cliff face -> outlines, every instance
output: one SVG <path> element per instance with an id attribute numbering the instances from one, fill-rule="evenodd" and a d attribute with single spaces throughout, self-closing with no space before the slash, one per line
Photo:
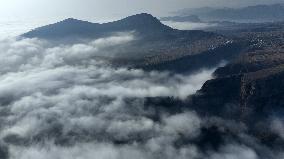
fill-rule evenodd
<path id="1" fill-rule="evenodd" d="M 161 112 L 166 112 L 177 113 L 187 109 L 196 111 L 204 119 L 209 119 L 205 121 L 207 126 L 203 128 L 199 139 L 190 141 L 205 149 L 204 145 L 210 145 L 215 148 L 217 148 L 228 140 L 231 140 L 245 144 L 250 144 L 250 142 L 243 138 L 242 133 L 252 136 L 259 142 L 272 149 L 283 151 L 284 145 L 284 141 L 280 134 L 276 132 L 272 129 L 272 124 L 274 119 L 283 119 L 284 109 L 284 65 L 280 65 L 270 68 L 252 72 L 228 75 L 223 77 L 217 77 L 214 79 L 206 82 L 200 91 L 196 94 L 183 101 L 172 98 L 154 98 L 146 100 L 145 105 L 151 105 L 155 110 L 154 116 L 158 116 Z M 213 121 L 215 118 L 218 119 L 228 122 L 233 121 L 232 125 L 227 127 L 217 122 Z M 259 150 L 258 153 L 266 153 Z"/>
<path id="2" fill-rule="evenodd" d="M 250 73 L 243 76 L 241 86 L 242 89 L 240 94 L 241 98 L 240 105 L 244 113 L 255 113 L 255 117 L 262 118 L 268 118 L 271 116 L 278 116 L 284 113 L 284 90 L 283 92 L 284 84 L 284 65 L 281 65 L 274 67 L 254 72 Z M 247 118 L 249 117 L 244 116 Z"/>
<path id="3" fill-rule="evenodd" d="M 197 94 L 193 96 L 191 100 L 192 104 L 190 105 L 199 112 L 204 115 L 213 115 L 231 118 L 235 118 L 237 116 L 232 116 L 233 114 L 231 113 L 238 114 L 237 106 L 240 100 L 240 86 L 241 76 L 231 76 L 229 77 L 219 78 L 212 80 L 206 82 L 202 88 Z"/>
<path id="4" fill-rule="evenodd" d="M 215 72 L 216 78 L 206 83 L 196 96 L 192 98 L 193 105 L 199 105 L 196 107 L 209 107 L 208 109 L 214 114 L 232 117 L 238 115 L 242 118 L 249 118 L 249 114 L 256 113 L 257 116 L 266 117 L 273 115 L 276 110 L 279 112 L 279 108 L 283 108 L 284 103 L 283 100 L 284 94 L 283 90 L 284 78 L 284 53 L 280 52 L 272 52 L 263 50 L 250 53 L 246 53 L 233 62 L 224 67 L 220 68 Z M 228 113 L 228 108 L 230 104 L 234 109 L 229 108 L 229 111 L 234 110 L 234 115 Z M 201 101 L 206 101 L 205 103 Z"/>
<path id="5" fill-rule="evenodd" d="M 230 120 L 239 121 L 246 124 L 249 132 L 268 145 L 276 145 L 278 144 L 283 145 L 283 141 L 279 143 L 279 138 L 271 128 L 271 121 L 276 118 L 283 119 L 284 111 L 284 67 L 283 52 L 274 52 L 262 50 L 244 54 L 241 57 L 224 67 L 220 68 L 215 72 L 216 78 L 206 82 L 200 91 L 189 99 L 188 106 L 191 107 L 204 116 L 218 116 Z"/>

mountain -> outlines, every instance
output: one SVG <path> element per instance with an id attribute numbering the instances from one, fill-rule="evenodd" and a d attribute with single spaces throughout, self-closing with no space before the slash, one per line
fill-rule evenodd
<path id="1" fill-rule="evenodd" d="M 277 112 L 283 115 L 283 99 L 284 95 L 282 87 L 283 83 L 284 67 L 284 51 L 283 44 L 284 46 L 283 31 L 283 24 L 279 23 L 279 28 L 276 24 L 272 25 L 265 24 L 261 29 L 258 28 L 246 31 L 237 32 L 238 38 L 250 40 L 250 46 L 224 67 L 218 68 L 215 72 L 216 78 L 207 82 L 194 99 L 196 99 L 193 105 L 195 105 L 200 108 L 205 107 L 209 111 L 216 115 L 229 115 L 227 117 L 235 117 L 231 114 L 229 114 L 221 111 L 225 111 L 230 110 L 238 110 L 235 115 L 244 119 L 249 119 L 246 121 L 254 121 L 254 117 L 259 116 L 266 118 L 269 116 L 277 115 Z M 248 114 L 240 114 L 242 110 L 240 108 L 248 109 Z M 237 106 L 237 109 L 229 109 L 230 106 Z M 270 28 L 276 28 L 278 29 L 268 29 Z M 255 113 L 259 115 L 251 115 Z"/>
<path id="2" fill-rule="evenodd" d="M 184 16 L 193 15 L 197 15 L 201 20 L 208 21 L 225 21 L 246 22 L 266 22 L 279 21 L 283 21 L 284 19 L 284 5 L 282 4 L 275 4 L 271 5 L 262 5 L 250 6 L 242 8 L 210 8 L 188 9 L 182 10 L 178 12 L 179 15 Z"/>
<path id="3" fill-rule="evenodd" d="M 249 133 L 255 136 L 263 143 L 276 149 L 280 146 L 282 151 L 284 143 L 280 136 L 271 129 L 271 121 L 274 119 L 283 119 L 284 109 L 284 47 L 283 49 L 284 41 L 281 34 L 278 29 L 275 31 L 271 30 L 266 32 L 248 32 L 243 38 L 249 39 L 253 42 L 248 50 L 243 53 L 223 67 L 218 68 L 214 73 L 216 78 L 208 81 L 204 84 L 201 90 L 191 97 L 189 97 L 185 105 L 195 110 L 201 114 L 206 116 L 208 115 L 221 117 L 230 120 L 239 121 L 246 124 Z"/>
<path id="4" fill-rule="evenodd" d="M 201 116 L 210 120 L 215 120 L 220 122 L 215 125 L 204 128 L 201 133 L 205 139 L 191 141 L 204 149 L 209 148 L 202 145 L 210 145 L 218 150 L 221 143 L 221 145 L 232 139 L 245 145 L 251 145 L 251 140 L 247 135 L 253 136 L 257 142 L 263 146 L 273 150 L 282 152 L 284 151 L 283 128 L 280 132 L 275 130 L 273 123 L 276 119 L 283 123 L 284 107 L 284 46 L 283 31 L 264 30 L 268 32 L 251 31 L 238 37 L 250 40 L 249 46 L 242 50 L 242 54 L 238 54 L 226 65 L 217 69 L 214 74 L 215 78 L 206 82 L 198 92 L 184 100 L 169 98 L 159 98 L 147 99 L 147 104 L 158 106 L 158 108 L 170 112 L 177 112 L 188 109 L 196 111 Z M 255 151 L 263 158 L 274 158 L 269 155 L 271 155 L 259 147 L 255 147 Z M 176 61 L 173 65 L 178 69 L 185 65 L 190 65 L 190 63 Z M 203 62 L 191 58 L 192 65 L 198 65 Z M 214 56 L 208 56 L 202 60 L 210 63 Z M 231 123 L 226 126 L 222 125 L 222 121 L 233 121 L 236 123 Z M 242 126 L 244 126 L 246 135 L 241 132 Z M 162 67 L 170 67 L 168 63 Z M 227 55 L 224 52 L 221 56 Z"/>
<path id="5" fill-rule="evenodd" d="M 280 115 L 284 113 L 284 94 L 283 90 L 284 78 L 284 52 L 272 51 L 257 51 L 255 52 L 251 52 L 244 54 L 229 64 L 216 70 L 215 74 L 217 78 L 207 82 L 199 92 L 193 99 L 193 105 L 195 105 L 199 108 L 206 107 L 207 113 L 211 112 L 212 113 L 219 116 L 224 116 L 228 118 L 238 118 L 251 123 L 266 119 L 269 117 Z M 230 111 L 230 115 L 229 113 L 225 111 Z"/>
<path id="6" fill-rule="evenodd" d="M 275 130 L 274 124 L 275 120 L 279 120 L 283 125 L 284 107 L 284 41 L 283 35 L 284 29 L 282 23 L 262 24 L 262 27 L 250 28 L 246 30 L 233 31 L 237 39 L 244 39 L 248 42 L 243 41 L 243 46 L 234 44 L 236 39 L 231 46 L 236 46 L 226 50 L 226 46 L 206 53 L 184 58 L 153 66 L 162 70 L 171 68 L 174 72 L 178 72 L 183 69 L 188 69 L 204 64 L 204 60 L 208 64 L 214 64 L 214 58 L 220 56 L 224 58 L 229 55 L 235 56 L 223 67 L 218 68 L 214 73 L 215 78 L 206 82 L 201 89 L 191 96 L 184 100 L 169 98 L 155 98 L 147 100 L 147 104 L 157 105 L 169 112 L 178 112 L 187 109 L 196 111 L 201 116 L 210 120 L 225 121 L 232 121 L 237 122 L 228 124 L 229 128 L 219 123 L 210 127 L 206 127 L 201 133 L 205 139 L 190 142 L 195 142 L 204 149 L 203 145 L 210 145 L 215 148 L 219 149 L 221 145 L 232 139 L 245 145 L 251 145 L 251 139 L 245 135 L 253 136 L 257 142 L 263 146 L 273 150 L 282 152 L 284 151 L 283 128 L 281 131 Z M 274 158 L 269 155 L 276 153 L 274 152 L 270 154 L 258 147 L 254 150 L 263 158 Z M 242 126 L 244 126 L 246 135 L 241 132 Z M 281 128 L 278 124 L 276 128 Z M 241 48 L 243 50 L 236 50 Z M 273 157 L 278 159 L 279 157 Z"/>
<path id="7" fill-rule="evenodd" d="M 173 30 L 169 27 L 164 25 L 156 18 L 149 14 L 144 13 L 131 16 L 124 19 L 113 22 L 101 24 L 88 22 L 70 18 L 54 24 L 52 24 L 35 29 L 29 32 L 22 35 L 22 36 L 30 38 L 36 37 L 38 38 L 49 39 L 77 37 L 84 38 L 96 38 L 104 36 L 109 34 L 113 32 L 120 32 L 136 30 L 138 32 L 142 34 L 149 34 L 154 33 L 158 34 L 162 32 L 167 32 Z"/>
<path id="8" fill-rule="evenodd" d="M 57 45 L 62 40 L 67 40 L 69 42 L 80 42 L 81 39 L 86 39 L 93 40 L 104 37 L 110 36 L 118 32 L 134 32 L 135 39 L 127 44 L 120 46 L 118 50 L 116 47 L 110 55 L 104 54 L 99 56 L 110 58 L 112 64 L 117 65 L 129 65 L 132 67 L 141 67 L 154 65 L 187 57 L 204 53 L 221 47 L 230 45 L 228 38 L 211 32 L 199 31 L 201 30 L 186 31 L 174 29 L 161 23 L 158 19 L 149 14 L 143 13 L 141 14 L 133 15 L 117 21 L 102 24 L 94 23 L 73 19 L 67 19 L 60 22 L 35 29 L 22 35 L 22 37 L 31 38 L 35 38 L 45 39 L 54 42 L 55 40 Z M 218 61 L 222 60 L 221 56 L 219 56 Z"/>

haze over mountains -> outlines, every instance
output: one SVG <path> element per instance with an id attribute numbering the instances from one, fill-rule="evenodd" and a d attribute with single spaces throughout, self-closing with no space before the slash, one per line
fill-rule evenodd
<path id="1" fill-rule="evenodd" d="M 203 21 L 222 21 L 243 22 L 249 23 L 256 22 L 268 22 L 279 21 L 283 21 L 284 11 L 284 5 L 282 4 L 275 4 L 271 5 L 261 5 L 251 6 L 240 8 L 215 8 L 209 7 L 193 9 L 186 9 L 178 11 L 177 14 L 182 17 L 187 16 L 193 16 L 193 15 L 198 17 Z M 174 22 L 174 19 L 170 19 L 173 20 Z"/>
<path id="2" fill-rule="evenodd" d="M 160 18 L 161 21 L 168 21 L 183 22 L 196 22 L 194 23 L 202 22 L 198 16 L 194 15 L 191 15 L 187 16 L 180 16 L 164 17 Z"/>

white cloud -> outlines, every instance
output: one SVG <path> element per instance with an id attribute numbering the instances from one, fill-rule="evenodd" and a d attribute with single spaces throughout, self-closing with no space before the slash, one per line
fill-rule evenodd
<path id="1" fill-rule="evenodd" d="M 0 105 L 0 122 L 0 157 L 3 142 L 4 147 L 9 148 L 10 159 L 48 159 L 52 158 L 69 159 L 88 159 L 99 158 L 114 159 L 127 158 L 155 159 L 160 158 L 171 159 L 202 158 L 206 157 L 215 159 L 216 157 L 238 159 L 235 155 L 239 153 L 245 159 L 254 159 L 255 155 L 254 150 L 238 145 L 223 148 L 218 152 L 210 152 L 203 154 L 198 146 L 190 142 L 179 144 L 185 138 L 189 141 L 199 136 L 203 126 L 213 124 L 201 118 L 194 112 L 187 110 L 173 113 L 161 110 L 155 112 L 156 107 L 146 108 L 144 97 L 165 97 L 172 96 L 182 100 L 193 94 L 202 87 L 203 83 L 212 78 L 213 69 L 207 69 L 191 75 L 180 75 L 154 71 L 148 72 L 138 69 L 114 68 L 107 65 L 93 56 L 105 51 L 110 51 L 109 48 L 125 44 L 135 39 L 134 35 L 124 33 L 82 44 L 52 46 L 48 42 L 35 39 L 11 39 L 1 40 L 0 45 L 1 50 L 0 55 Z M 230 122 L 210 120 L 225 127 L 235 130 L 237 124 Z"/>
<path id="2" fill-rule="evenodd" d="M 214 69 L 204 70 L 193 75 L 172 75 L 167 72 L 147 72 L 138 69 L 112 68 L 95 57 L 103 52 L 111 52 L 111 49 L 135 40 L 133 33 L 120 33 L 112 36 L 95 40 L 91 42 L 79 44 L 54 46 L 45 41 L 34 39 L 3 39 L 0 43 L 1 52 L 0 57 L 0 101 L 1 107 L 0 112 L 4 114 L 3 118 L 3 124 L 0 130 L 0 136 L 8 145 L 11 158 L 23 159 L 32 158 L 77 158 L 87 159 L 97 155 L 101 158 L 133 158 L 133 156 L 143 158 L 156 158 L 162 157 L 171 158 L 176 153 L 180 159 L 192 155 L 197 155 L 196 148 L 190 146 L 188 150 L 184 147 L 180 149 L 173 146 L 173 142 L 179 138 L 179 134 L 190 137 L 198 134 L 201 122 L 195 113 L 185 112 L 173 115 L 169 114 L 165 115 L 161 114 L 161 121 L 155 121 L 151 116 L 154 112 L 144 108 L 144 97 L 164 97 L 171 96 L 184 99 L 199 89 L 206 80 L 211 79 Z M 165 151 L 168 153 L 162 154 L 155 149 L 153 145 L 159 145 L 161 151 Z M 122 146 L 116 145 L 115 142 L 126 142 Z M 64 144 L 71 144 L 71 147 L 64 147 Z M 25 147 L 18 143 L 28 143 Z"/>
<path id="3" fill-rule="evenodd" d="M 256 153 L 251 149 L 245 146 L 237 145 L 228 145 L 223 147 L 220 153 L 213 153 L 210 157 L 210 159 L 258 159 L 258 157 Z"/>
<path id="4" fill-rule="evenodd" d="M 166 124 L 165 129 L 165 131 L 170 133 L 172 135 L 183 135 L 189 138 L 197 136 L 199 133 L 200 128 L 201 126 L 201 122 L 199 118 L 195 113 L 187 112 L 188 113 L 179 114 L 168 117 L 167 117 L 164 119 Z"/>
<path id="5" fill-rule="evenodd" d="M 274 132 L 284 139 L 284 120 L 279 118 L 275 118 L 277 119 L 272 120 L 271 127 L 272 131 Z"/>
<path id="6" fill-rule="evenodd" d="M 216 26 L 218 24 L 210 23 L 200 23 L 186 22 L 182 22 L 166 21 L 162 21 L 163 24 L 164 22 L 164 24 L 176 29 L 183 30 L 201 30 L 208 29 L 208 28 Z"/>

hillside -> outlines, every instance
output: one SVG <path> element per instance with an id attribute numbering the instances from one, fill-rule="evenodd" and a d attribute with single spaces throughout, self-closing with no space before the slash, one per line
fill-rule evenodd
<path id="1" fill-rule="evenodd" d="M 119 32 L 130 31 L 134 30 L 142 34 L 150 34 L 155 32 L 155 34 L 160 34 L 163 32 L 169 32 L 173 29 L 164 25 L 156 18 L 149 14 L 143 13 L 131 16 L 130 16 L 121 20 L 116 21 L 102 24 L 83 21 L 71 18 L 52 24 L 45 26 L 37 28 L 33 30 L 22 35 L 22 36 L 30 38 L 37 37 L 37 38 L 50 39 L 73 38 L 98 38 L 110 34 L 114 32 Z"/>

